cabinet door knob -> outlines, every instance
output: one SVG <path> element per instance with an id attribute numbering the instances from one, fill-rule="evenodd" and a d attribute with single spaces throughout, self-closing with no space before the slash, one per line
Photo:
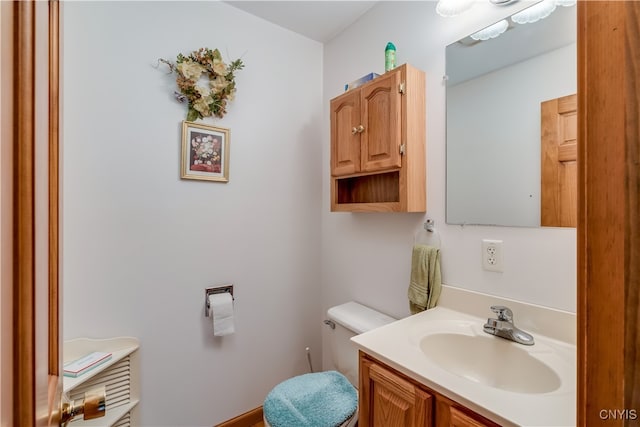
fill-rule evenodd
<path id="1" fill-rule="evenodd" d="M 361 133 L 365 130 L 364 126 L 362 125 L 360 125 L 357 127 L 352 128 L 352 134 Z"/>

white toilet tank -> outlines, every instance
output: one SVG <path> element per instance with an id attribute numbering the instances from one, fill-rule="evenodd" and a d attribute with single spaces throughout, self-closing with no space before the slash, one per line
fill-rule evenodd
<path id="1" fill-rule="evenodd" d="M 329 352 L 333 363 L 336 369 L 348 378 L 351 383 L 357 388 L 358 386 L 358 353 L 357 348 L 350 338 L 354 336 L 387 324 L 397 320 L 393 318 L 356 302 L 351 301 L 340 305 L 329 308 L 327 312 L 328 319 L 332 321 L 335 325 L 335 329 L 330 330 L 329 347 Z"/>

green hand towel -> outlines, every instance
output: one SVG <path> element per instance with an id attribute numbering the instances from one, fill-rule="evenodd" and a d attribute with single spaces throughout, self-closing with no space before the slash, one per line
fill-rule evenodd
<path id="1" fill-rule="evenodd" d="M 410 284 L 408 291 L 408 295 L 411 314 L 415 314 L 422 311 L 435 307 L 437 304 L 441 291 L 440 249 L 434 247 L 423 245 L 415 245 L 413 249 Z"/>

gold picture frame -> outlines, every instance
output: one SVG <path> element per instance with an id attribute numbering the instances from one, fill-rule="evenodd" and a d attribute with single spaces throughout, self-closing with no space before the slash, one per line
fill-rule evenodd
<path id="1" fill-rule="evenodd" d="M 229 182 L 229 154 L 230 132 L 229 128 L 216 127 L 187 121 L 183 121 L 182 126 L 181 175 L 182 179 L 204 180 L 208 181 Z"/>

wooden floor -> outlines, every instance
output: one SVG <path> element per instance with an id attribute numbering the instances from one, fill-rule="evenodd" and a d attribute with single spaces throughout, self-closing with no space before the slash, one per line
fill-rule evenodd
<path id="1" fill-rule="evenodd" d="M 246 413 L 238 416 L 232 419 L 217 425 L 216 427 L 264 427 L 262 406 Z M 355 427 L 359 424 L 356 421 Z"/>
<path id="2" fill-rule="evenodd" d="M 227 421 L 217 425 L 216 427 L 264 427 L 262 406 L 260 407 Z"/>

